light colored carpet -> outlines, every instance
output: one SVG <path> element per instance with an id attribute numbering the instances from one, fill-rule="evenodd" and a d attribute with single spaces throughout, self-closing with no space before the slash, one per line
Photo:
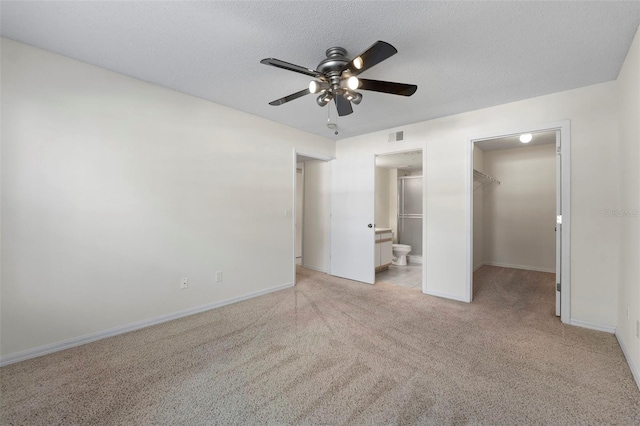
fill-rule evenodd
<path id="1" fill-rule="evenodd" d="M 423 295 L 420 291 L 381 283 L 369 286 L 301 269 L 297 287 L 200 314 L 1 368 L 1 424 L 12 424 L 360 424 L 637 424 L 640 420 L 640 396 L 614 335 L 563 325 L 553 314 L 553 275 L 485 266 L 475 274 L 476 300 L 470 305 Z"/>

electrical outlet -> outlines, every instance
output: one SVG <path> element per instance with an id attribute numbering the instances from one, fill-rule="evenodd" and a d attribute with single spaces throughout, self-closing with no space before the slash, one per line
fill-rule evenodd
<path id="1" fill-rule="evenodd" d="M 223 272 L 221 271 L 217 271 L 216 274 L 216 282 L 222 282 L 223 280 Z"/>
<path id="2" fill-rule="evenodd" d="M 180 285 L 180 289 L 183 290 L 188 288 L 188 278 L 185 277 L 181 279 Z"/>

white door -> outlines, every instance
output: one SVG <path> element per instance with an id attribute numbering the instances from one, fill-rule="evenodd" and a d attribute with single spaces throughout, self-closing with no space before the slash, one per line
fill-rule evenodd
<path id="1" fill-rule="evenodd" d="M 331 275 L 359 281 L 374 285 L 375 279 L 374 253 L 375 249 L 375 227 L 374 223 L 375 195 L 375 158 L 372 154 L 357 158 L 333 160 L 331 164 L 331 256 Z"/>
<path id="2" fill-rule="evenodd" d="M 561 255 L 562 251 L 562 205 L 561 178 L 562 174 L 561 163 L 561 144 L 560 132 L 559 129 L 556 133 L 556 150 L 557 154 L 556 161 L 556 240 L 556 316 L 561 316 L 561 295 L 562 257 Z"/>

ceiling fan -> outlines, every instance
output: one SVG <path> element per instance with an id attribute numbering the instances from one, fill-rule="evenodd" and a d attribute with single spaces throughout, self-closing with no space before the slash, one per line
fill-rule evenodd
<path id="1" fill-rule="evenodd" d="M 352 103 L 358 105 L 362 99 L 362 95 L 355 90 L 365 90 L 405 96 L 412 96 L 416 91 L 418 86 L 414 85 L 376 80 L 361 79 L 356 76 L 394 55 L 398 51 L 391 45 L 383 41 L 378 41 L 356 57 L 352 59 L 347 58 L 347 51 L 341 47 L 331 47 L 326 52 L 326 58 L 318 65 L 316 70 L 310 69 L 273 58 L 268 58 L 261 60 L 262 64 L 269 65 L 314 77 L 308 88 L 268 103 L 273 106 L 278 106 L 306 95 L 318 93 L 317 102 L 320 107 L 326 106 L 331 100 L 335 102 L 339 117 L 353 113 Z"/>

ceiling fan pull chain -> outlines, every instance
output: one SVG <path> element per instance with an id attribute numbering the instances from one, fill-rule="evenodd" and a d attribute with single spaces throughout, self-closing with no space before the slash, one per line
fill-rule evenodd
<path id="1" fill-rule="evenodd" d="M 335 131 L 335 135 L 338 135 L 338 131 L 337 120 L 338 115 L 336 115 L 336 122 L 334 123 L 331 122 L 331 113 L 330 115 L 331 108 L 331 104 L 330 102 L 327 106 L 328 116 L 327 123 L 327 127 L 330 129 Z"/>

